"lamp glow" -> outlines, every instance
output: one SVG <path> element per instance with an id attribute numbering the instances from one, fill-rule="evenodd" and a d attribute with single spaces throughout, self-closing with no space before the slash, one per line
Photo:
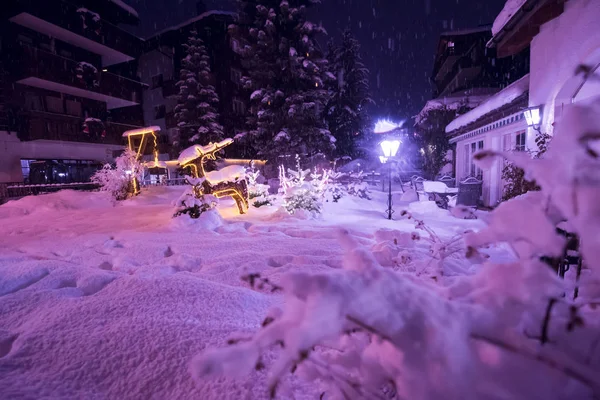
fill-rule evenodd
<path id="1" fill-rule="evenodd" d="M 382 164 L 385 164 L 387 161 L 387 157 L 381 155 L 380 154 L 379 159 Z"/>
<path id="2" fill-rule="evenodd" d="M 390 132 L 402 126 L 402 124 L 398 124 L 393 122 L 389 120 L 379 120 L 376 124 L 374 129 L 374 133 L 379 134 Z"/>
<path id="3" fill-rule="evenodd" d="M 535 127 L 540 125 L 541 121 L 541 116 L 540 109 L 537 107 L 532 107 L 532 108 L 525 109 L 524 114 L 528 127 L 532 127 L 535 128 Z"/>
<path id="4" fill-rule="evenodd" d="M 379 145 L 381 145 L 384 155 L 386 158 L 393 157 L 395 156 L 398 150 L 400 145 L 400 141 L 398 140 L 385 140 Z"/>

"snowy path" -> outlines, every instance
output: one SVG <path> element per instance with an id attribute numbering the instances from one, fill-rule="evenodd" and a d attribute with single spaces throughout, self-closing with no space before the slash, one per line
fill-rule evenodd
<path id="1" fill-rule="evenodd" d="M 415 229 L 409 221 L 388 221 L 383 218 L 384 198 L 379 192 L 372 201 L 345 197 L 340 204 L 326 204 L 323 218 L 318 221 L 287 218 L 267 209 L 254 210 L 249 216 L 237 216 L 227 203 L 219 209 L 226 222 L 213 231 L 178 226 L 172 219 L 171 199 L 175 199 L 182 188 L 159 188 L 114 208 L 101 194 L 65 191 L 50 195 L 27 198 L 0 206 L 0 398 L 107 399 L 266 399 L 263 373 L 257 373 L 248 379 L 193 382 L 187 370 L 189 358 L 208 346 L 222 346 L 233 332 L 251 332 L 258 328 L 267 310 L 282 300 L 280 296 L 251 290 L 239 277 L 246 272 L 258 272 L 276 282 L 286 272 L 296 269 L 326 271 L 341 266 L 342 252 L 337 240 L 340 225 L 367 244 L 374 243 L 374 234 L 378 229 L 387 228 L 410 232 Z M 481 226 L 479 221 L 464 221 L 453 218 L 446 212 L 424 208 L 424 218 L 441 236 L 448 237 L 465 230 Z M 290 382 L 299 399 L 319 398 L 309 387 L 300 388 L 300 382 Z"/>

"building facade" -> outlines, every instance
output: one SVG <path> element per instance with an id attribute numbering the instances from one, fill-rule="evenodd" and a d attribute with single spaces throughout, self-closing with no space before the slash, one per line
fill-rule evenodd
<path id="1" fill-rule="evenodd" d="M 458 148 L 455 160 L 458 172 L 464 176 L 477 172 L 484 180 L 484 204 L 494 206 L 501 200 L 504 184 L 497 173 L 503 168 L 502 161 L 496 161 L 488 171 L 475 170 L 472 163 L 473 141 L 477 150 L 484 148 L 496 150 L 537 151 L 535 140 L 538 131 L 552 135 L 554 123 L 559 120 L 566 109 L 574 104 L 600 100 L 600 31 L 598 23 L 600 19 L 600 2 L 592 0 L 527 0 L 514 12 L 508 8 L 500 13 L 493 26 L 493 36 L 488 43 L 488 47 L 496 50 L 499 57 L 511 58 L 523 51 L 528 51 L 530 55 L 530 74 L 487 103 L 482 104 L 468 114 L 460 117 L 447 126 L 446 131 Z M 538 110 L 541 117 L 539 123 L 530 126 L 525 122 L 524 113 L 528 109 Z"/>
<path id="2" fill-rule="evenodd" d="M 210 58 L 211 80 L 220 99 L 218 109 L 220 120 L 226 137 L 233 137 L 244 128 L 248 94 L 242 87 L 241 82 L 243 71 L 239 54 L 239 43 L 229 35 L 229 27 L 235 20 L 235 13 L 219 11 L 206 11 L 200 1 L 197 16 L 178 25 L 159 32 L 147 40 L 146 50 L 140 58 L 139 73 L 143 81 L 150 87 L 144 94 L 144 117 L 147 124 L 160 126 L 163 133 L 163 142 L 170 143 L 177 134 L 177 125 L 174 109 L 177 104 L 178 89 L 176 85 L 179 79 L 182 58 L 186 56 L 184 46 L 191 32 L 196 31 L 199 38 L 203 40 Z M 176 156 L 163 149 L 161 157 L 166 158 Z M 234 144 L 228 153 L 241 153 Z"/>
<path id="3" fill-rule="evenodd" d="M 123 132 L 144 124 L 141 105 L 143 85 L 136 75 L 138 60 L 144 41 L 120 29 L 120 24 L 135 24 L 139 21 L 135 10 L 121 3 L 108 0 L 45 1 L 41 0 L 5 0 L 0 11 L 0 145 L 0 183 L 14 182 L 37 183 L 62 183 L 86 181 L 100 163 L 113 160 L 124 148 Z"/>

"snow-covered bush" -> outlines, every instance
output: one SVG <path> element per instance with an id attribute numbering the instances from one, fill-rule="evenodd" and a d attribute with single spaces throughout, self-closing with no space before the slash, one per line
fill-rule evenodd
<path id="1" fill-rule="evenodd" d="M 215 208 L 218 204 L 218 200 L 215 196 L 206 194 L 203 193 L 202 188 L 205 178 L 193 178 L 188 176 L 186 178 L 191 187 L 187 188 L 175 203 L 176 210 L 173 217 L 178 217 L 182 215 L 189 215 L 190 218 L 197 219 L 205 212 Z"/>
<path id="2" fill-rule="evenodd" d="M 333 171 L 328 171 L 328 182 L 327 187 L 325 191 L 325 199 L 327 202 L 331 201 L 337 203 L 347 192 L 339 180 L 346 175 L 343 173 Z"/>
<path id="3" fill-rule="evenodd" d="M 115 159 L 115 168 L 110 164 L 106 164 L 91 177 L 91 181 L 99 185 L 101 191 L 106 191 L 111 193 L 115 200 L 124 200 L 131 196 L 134 192 L 134 180 L 140 180 L 143 173 L 143 166 L 138 162 L 136 153 L 128 148 L 123 154 Z"/>
<path id="4" fill-rule="evenodd" d="M 278 348 L 276 361 L 268 364 L 268 391 L 274 398 L 282 389 L 282 378 L 289 373 L 300 376 L 321 388 L 323 399 L 534 399 L 592 399 L 600 397 L 600 228 L 600 104 L 590 107 L 573 105 L 566 110 L 557 125 L 553 141 L 544 157 L 534 160 L 526 154 L 481 151 L 474 156 L 483 169 L 494 156 L 505 156 L 539 184 L 542 190 L 506 202 L 490 213 L 487 228 L 465 235 L 465 256 L 479 267 L 471 270 L 471 275 L 446 279 L 447 287 L 433 285 L 431 281 L 382 267 L 371 250 L 363 245 L 364 240 L 342 231 L 340 241 L 345 252 L 344 268 L 325 273 L 295 272 L 285 276 L 277 283 L 285 298 L 282 308 L 276 307 L 266 315 L 261 328 L 256 334 L 229 341 L 231 346 L 218 350 L 210 349 L 193 359 L 191 371 L 196 378 L 212 375 L 240 376 L 265 368 L 264 355 Z M 562 279 L 543 260 L 563 262 L 571 246 L 556 230 L 559 223 L 579 238 L 581 262 Z M 502 242 L 511 244 L 519 258 L 500 265 L 486 262 L 487 247 Z M 422 226 L 429 237 L 430 247 L 448 264 L 455 253 L 455 243 L 441 241 L 434 232 Z"/>
<path id="5" fill-rule="evenodd" d="M 246 177 L 248 181 L 248 197 L 254 207 L 258 208 L 267 205 L 272 205 L 272 200 L 269 195 L 269 185 L 263 184 L 258 183 L 258 179 L 260 175 L 260 171 L 255 167 L 253 160 L 250 164 L 249 168 L 246 169 Z"/>
<path id="6" fill-rule="evenodd" d="M 504 183 L 502 200 L 508 200 L 531 191 L 537 191 L 540 189 L 535 182 L 525 179 L 525 171 L 511 162 L 506 161 L 502 171 L 502 179 Z M 536 136 L 536 143 L 539 151 L 529 152 L 534 158 L 539 158 L 544 154 L 551 139 L 550 135 L 543 133 L 538 133 Z"/>
<path id="7" fill-rule="evenodd" d="M 284 200 L 283 207 L 289 214 L 293 214 L 298 210 L 304 210 L 315 216 L 321 213 L 323 198 L 327 188 L 328 175 L 326 171 L 319 175 L 316 171 L 310 175 L 310 170 L 302 170 L 300 162 L 300 158 L 296 154 L 296 170 L 288 169 L 287 174 L 284 167 L 280 165 L 280 186 L 279 193 L 283 195 Z M 310 181 L 306 180 L 308 176 L 312 177 Z"/>
<path id="8" fill-rule="evenodd" d="M 370 191 L 368 183 L 364 181 L 364 174 L 362 170 L 357 173 L 350 174 L 350 181 L 347 186 L 346 190 L 349 195 L 357 197 L 364 199 L 371 200 Z"/>
<path id="9" fill-rule="evenodd" d="M 283 206 L 288 213 L 293 215 L 298 210 L 305 210 L 311 213 L 313 216 L 321 213 L 322 203 L 322 199 L 316 192 L 313 186 L 308 183 L 305 183 L 301 186 L 295 186 L 287 190 L 284 198 L 284 202 Z"/>

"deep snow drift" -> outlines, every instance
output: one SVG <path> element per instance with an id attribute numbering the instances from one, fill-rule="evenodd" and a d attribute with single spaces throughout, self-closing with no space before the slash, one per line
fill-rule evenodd
<path id="1" fill-rule="evenodd" d="M 399 210 L 409 207 L 395 198 L 396 221 L 384 219 L 385 196 L 376 192 L 372 201 L 346 196 L 337 203 L 326 203 L 322 217 L 318 220 L 294 218 L 274 207 L 251 208 L 249 215 L 237 216 L 233 203 L 223 202 L 215 212 L 192 223 L 172 218 L 173 203 L 184 187 L 145 189 L 139 197 L 114 205 L 106 194 L 68 191 L 35 197 L 29 197 L 0 206 L 0 388 L 0 398 L 107 399 L 255 399 L 268 398 L 263 370 L 241 380 L 221 379 L 195 382 L 188 369 L 191 357 L 208 347 L 222 346 L 230 335 L 256 331 L 269 308 L 284 301 L 281 294 L 251 289 L 240 277 L 248 273 L 260 273 L 276 284 L 288 271 L 325 272 L 341 267 L 343 251 L 338 239 L 339 228 L 343 227 L 359 242 L 371 246 L 380 263 L 394 268 L 404 255 L 380 243 L 399 232 L 414 232 L 414 222 L 401 219 Z M 421 218 L 444 239 L 466 230 L 482 228 L 481 220 L 459 220 L 429 202 L 411 204 L 411 213 Z M 319 397 L 314 387 L 295 379 L 288 383 L 296 399 L 314 399 Z M 450 259 L 445 268 L 445 279 L 472 273 L 475 266 Z M 489 250 L 495 259 L 511 259 L 506 249 L 498 247 Z M 427 250 L 416 245 L 410 252 L 424 257 Z"/>

